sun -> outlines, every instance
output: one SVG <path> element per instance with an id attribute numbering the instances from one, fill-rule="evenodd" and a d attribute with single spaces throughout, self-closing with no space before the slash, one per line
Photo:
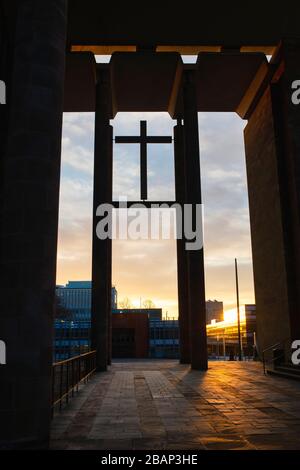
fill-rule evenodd
<path id="1" fill-rule="evenodd" d="M 238 309 L 235 308 L 231 309 L 224 311 L 224 321 L 227 323 L 237 323 L 237 310 Z M 245 308 L 246 307 L 242 306 L 240 308 L 240 317 L 241 321 L 245 320 Z"/>

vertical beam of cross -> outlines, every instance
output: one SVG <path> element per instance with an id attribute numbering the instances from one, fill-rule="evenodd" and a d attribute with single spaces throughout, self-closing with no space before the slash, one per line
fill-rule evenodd
<path id="1" fill-rule="evenodd" d="M 140 121 L 140 136 L 115 136 L 115 144 L 140 144 L 140 186 L 141 200 L 147 200 L 148 198 L 147 170 L 147 144 L 161 144 L 172 143 L 172 137 L 164 136 L 147 136 L 147 121 Z"/>
<path id="2" fill-rule="evenodd" d="M 140 180 L 140 188 L 141 200 L 147 200 L 148 196 L 147 170 L 147 121 L 141 121 L 140 124 Z"/>

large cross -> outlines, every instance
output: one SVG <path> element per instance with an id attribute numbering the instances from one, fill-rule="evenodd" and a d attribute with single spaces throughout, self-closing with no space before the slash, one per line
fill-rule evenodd
<path id="1" fill-rule="evenodd" d="M 147 136 L 147 121 L 140 121 L 140 136 L 131 136 L 133 137 L 121 136 L 115 137 L 115 143 L 136 144 L 136 143 L 140 144 L 140 184 L 141 200 L 147 200 L 148 196 L 147 192 L 147 144 L 161 144 L 172 143 L 172 137 L 156 136 Z"/>

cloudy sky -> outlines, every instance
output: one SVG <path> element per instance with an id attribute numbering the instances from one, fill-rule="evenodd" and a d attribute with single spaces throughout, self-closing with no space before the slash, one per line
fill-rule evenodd
<path id="1" fill-rule="evenodd" d="M 248 202 L 243 137 L 244 121 L 234 114 L 199 113 L 199 122 L 202 190 L 204 207 L 204 236 L 206 287 L 206 298 L 223 300 L 225 309 L 233 308 L 235 303 L 234 257 L 239 259 L 241 303 L 254 302 Z M 86 280 L 91 278 L 92 196 L 94 115 L 90 113 L 69 113 L 64 115 L 62 154 L 62 164 L 57 283 L 63 284 L 70 280 Z M 174 240 L 126 241 L 113 241 L 113 279 L 121 299 L 128 297 L 134 305 L 139 306 L 141 300 L 150 299 L 171 316 L 177 317 L 176 245 Z M 149 199 L 158 200 L 174 200 L 174 166 L 172 145 L 148 145 L 148 177 Z M 124 195 L 130 200 L 139 200 L 139 145 L 114 144 L 114 199 Z M 114 135 L 139 135 L 139 120 L 148 120 L 148 135 L 172 135 L 173 122 L 166 113 L 120 113 L 112 123 L 114 127 Z"/>

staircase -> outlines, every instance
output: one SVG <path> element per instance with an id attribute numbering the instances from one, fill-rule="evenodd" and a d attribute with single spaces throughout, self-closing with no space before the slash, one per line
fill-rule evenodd
<path id="1" fill-rule="evenodd" d="M 292 364 L 283 363 L 285 364 L 275 366 L 273 369 L 268 369 L 267 372 L 268 375 L 276 376 L 289 379 L 300 381 L 300 366 L 296 366 Z"/>
<path id="2" fill-rule="evenodd" d="M 267 348 L 262 351 L 262 358 L 264 374 L 275 376 L 288 379 L 296 380 L 300 381 L 300 366 L 293 365 L 290 361 L 289 350 L 292 351 L 291 347 L 292 341 L 288 338 Z"/>

